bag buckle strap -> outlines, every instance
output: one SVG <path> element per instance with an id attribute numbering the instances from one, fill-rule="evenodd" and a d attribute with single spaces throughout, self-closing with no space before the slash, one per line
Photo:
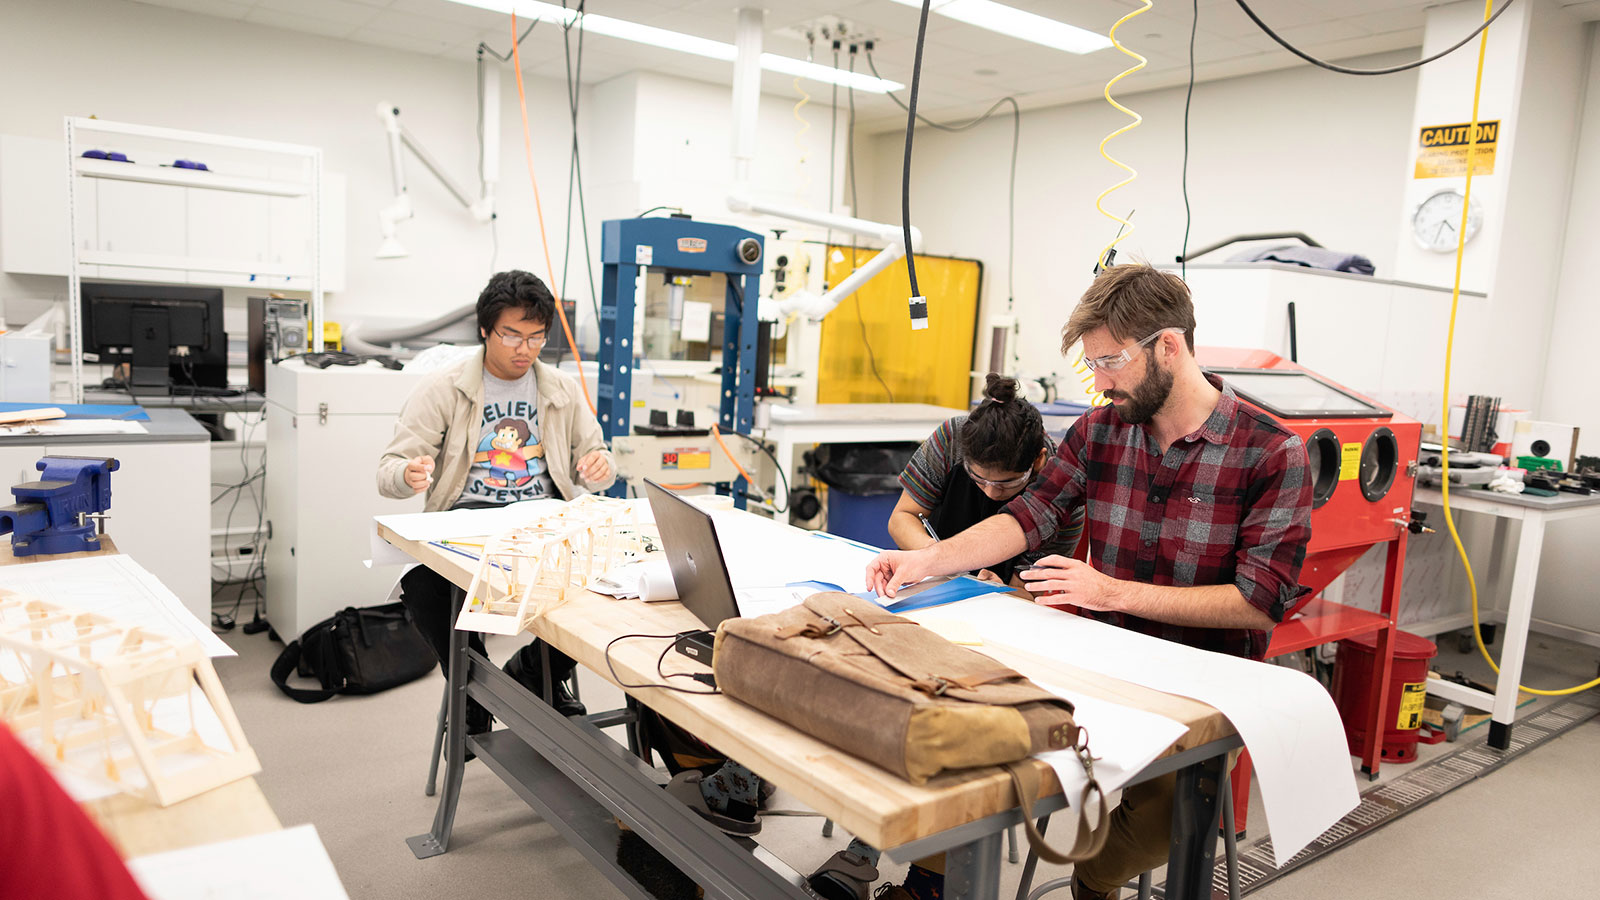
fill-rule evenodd
<path id="1" fill-rule="evenodd" d="M 841 623 L 831 617 L 824 614 L 818 614 L 821 619 L 828 623 L 829 627 L 825 628 L 814 622 L 778 629 L 775 636 L 784 640 L 798 636 L 813 638 L 826 637 L 840 632 L 844 627 Z"/>

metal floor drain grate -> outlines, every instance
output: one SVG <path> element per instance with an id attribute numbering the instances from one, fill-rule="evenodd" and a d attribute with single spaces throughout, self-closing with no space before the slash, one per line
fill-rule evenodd
<path id="1" fill-rule="evenodd" d="M 1510 748 L 1504 752 L 1488 748 L 1486 731 L 1474 743 L 1416 767 L 1392 781 L 1368 790 L 1357 807 L 1279 868 L 1274 867 L 1270 836 L 1239 850 L 1240 888 L 1245 895 L 1311 861 L 1334 851 L 1435 800 L 1458 787 L 1491 772 L 1528 751 L 1599 715 L 1600 711 L 1585 697 L 1568 699 L 1516 722 Z M 1228 900 L 1226 869 L 1219 849 L 1213 882 L 1212 900 Z M 1164 897 L 1164 884 L 1156 886 L 1154 896 Z"/>

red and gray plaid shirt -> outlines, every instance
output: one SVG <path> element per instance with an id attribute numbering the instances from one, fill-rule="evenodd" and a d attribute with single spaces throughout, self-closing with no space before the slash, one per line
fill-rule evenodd
<path id="1" fill-rule="evenodd" d="M 1095 408 L 1079 419 L 1031 487 L 1005 507 L 1021 526 L 1031 549 L 1048 539 L 1076 506 L 1086 503 L 1089 550 L 1096 569 L 1121 580 L 1179 587 L 1233 584 L 1248 602 L 1278 621 L 1304 592 L 1298 581 L 1310 534 L 1311 484 L 1303 441 L 1270 418 L 1240 403 L 1231 387 L 1209 373 L 1206 378 L 1223 392 L 1215 409 L 1199 430 L 1176 441 L 1164 454 L 1145 426 L 1125 424 L 1111 406 Z M 1271 632 L 1172 625 L 1123 613 L 1080 610 L 1078 614 L 1195 647 L 1256 659 L 1264 658 Z"/>

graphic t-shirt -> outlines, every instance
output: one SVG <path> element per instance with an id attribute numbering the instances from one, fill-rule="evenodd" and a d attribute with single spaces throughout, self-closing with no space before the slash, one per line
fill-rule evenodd
<path id="1" fill-rule="evenodd" d="M 479 437 L 466 485 L 458 502 L 486 502 L 499 504 L 558 496 L 546 465 L 538 418 L 536 376 L 532 368 L 519 379 L 507 382 L 487 372 L 483 373 L 484 400 Z"/>

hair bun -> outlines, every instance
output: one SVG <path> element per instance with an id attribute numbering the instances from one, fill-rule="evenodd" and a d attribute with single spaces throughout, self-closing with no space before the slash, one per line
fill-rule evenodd
<path id="1" fill-rule="evenodd" d="M 1007 404 L 1016 399 L 1018 390 L 1018 382 L 1013 378 L 1002 376 L 995 373 L 987 373 L 984 396 L 1001 404 Z"/>

